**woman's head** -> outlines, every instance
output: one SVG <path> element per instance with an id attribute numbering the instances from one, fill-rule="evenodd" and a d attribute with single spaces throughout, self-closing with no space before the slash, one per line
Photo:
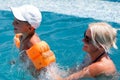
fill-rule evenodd
<path id="1" fill-rule="evenodd" d="M 99 48 L 99 46 L 103 47 L 106 52 L 108 52 L 109 51 L 111 47 L 117 48 L 116 43 L 115 45 L 116 41 L 116 33 L 117 33 L 116 29 L 112 28 L 113 27 L 108 24 L 104 22 L 96 22 L 98 23 L 93 23 L 89 24 L 89 27 L 88 28 L 91 32 L 91 36 L 93 45 Z"/>

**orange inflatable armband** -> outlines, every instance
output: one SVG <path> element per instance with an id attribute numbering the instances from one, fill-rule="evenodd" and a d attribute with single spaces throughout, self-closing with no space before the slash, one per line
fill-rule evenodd
<path id="1" fill-rule="evenodd" d="M 29 48 L 26 52 L 29 58 L 32 62 L 34 65 L 36 69 L 40 69 L 47 66 L 53 62 L 55 62 L 56 61 L 54 53 L 51 51 L 48 45 L 45 41 L 41 41 L 40 43 L 33 45 L 30 49 Z"/>
<path id="2" fill-rule="evenodd" d="M 50 50 L 49 46 L 45 41 L 41 41 L 41 42 L 34 45 L 30 48 L 27 50 L 26 49 L 26 53 L 28 57 L 31 61 L 37 70 L 41 69 L 42 68 L 47 66 L 53 62 L 57 61 L 56 60 L 54 53 Z M 15 42 L 17 48 L 20 48 L 20 42 L 19 37 L 20 39 L 21 34 L 16 34 L 14 38 L 14 42 Z"/>
<path id="3" fill-rule="evenodd" d="M 19 39 L 22 34 L 20 32 L 18 35 L 17 33 L 14 37 L 14 42 L 17 48 L 21 47 L 20 46 L 20 40 Z"/>

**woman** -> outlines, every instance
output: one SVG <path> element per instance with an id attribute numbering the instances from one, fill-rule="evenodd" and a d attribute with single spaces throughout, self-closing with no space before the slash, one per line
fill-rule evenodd
<path id="1" fill-rule="evenodd" d="M 95 78 L 102 75 L 106 76 L 110 76 L 114 74 L 115 74 L 116 70 L 115 66 L 113 62 L 110 58 L 108 54 L 110 50 L 111 47 L 113 47 L 117 49 L 117 47 L 115 43 L 116 43 L 116 33 L 117 33 L 115 29 L 111 26 L 108 24 L 104 22 L 100 22 L 96 23 L 93 23 L 89 24 L 89 26 L 87 30 L 85 31 L 84 36 L 83 42 L 84 42 L 83 50 L 88 53 L 91 59 L 91 63 L 87 66 L 83 68 L 83 69 L 72 74 L 66 78 L 64 78 L 64 79 L 54 74 L 56 80 L 77 80 L 81 78 L 86 78 L 84 77 L 88 78 L 90 77 Z"/>

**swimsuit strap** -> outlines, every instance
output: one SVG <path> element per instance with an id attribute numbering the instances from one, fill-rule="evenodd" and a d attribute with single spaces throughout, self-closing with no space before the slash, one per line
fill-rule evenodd
<path id="1" fill-rule="evenodd" d="M 105 53 L 106 52 L 102 52 L 94 61 L 91 62 L 93 63 L 97 61 L 99 60 L 97 59 L 100 59 Z"/>

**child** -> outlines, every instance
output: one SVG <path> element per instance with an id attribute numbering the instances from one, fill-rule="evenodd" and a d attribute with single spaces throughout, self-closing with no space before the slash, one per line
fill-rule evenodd
<path id="1" fill-rule="evenodd" d="M 41 70 L 42 70 L 46 67 L 50 65 L 50 64 L 55 62 L 55 57 L 54 53 L 50 50 L 49 45 L 44 41 L 40 40 L 39 36 L 35 33 L 35 31 L 39 26 L 41 22 L 42 18 L 41 14 L 39 10 L 39 9 L 32 5 L 24 5 L 20 7 L 11 7 L 12 12 L 14 16 L 15 17 L 13 22 L 15 37 L 14 36 L 15 43 L 17 47 L 18 49 L 19 47 L 20 53 L 20 59 L 23 63 L 27 64 L 27 68 L 31 73 L 34 77 L 38 77 L 39 74 Z"/>

